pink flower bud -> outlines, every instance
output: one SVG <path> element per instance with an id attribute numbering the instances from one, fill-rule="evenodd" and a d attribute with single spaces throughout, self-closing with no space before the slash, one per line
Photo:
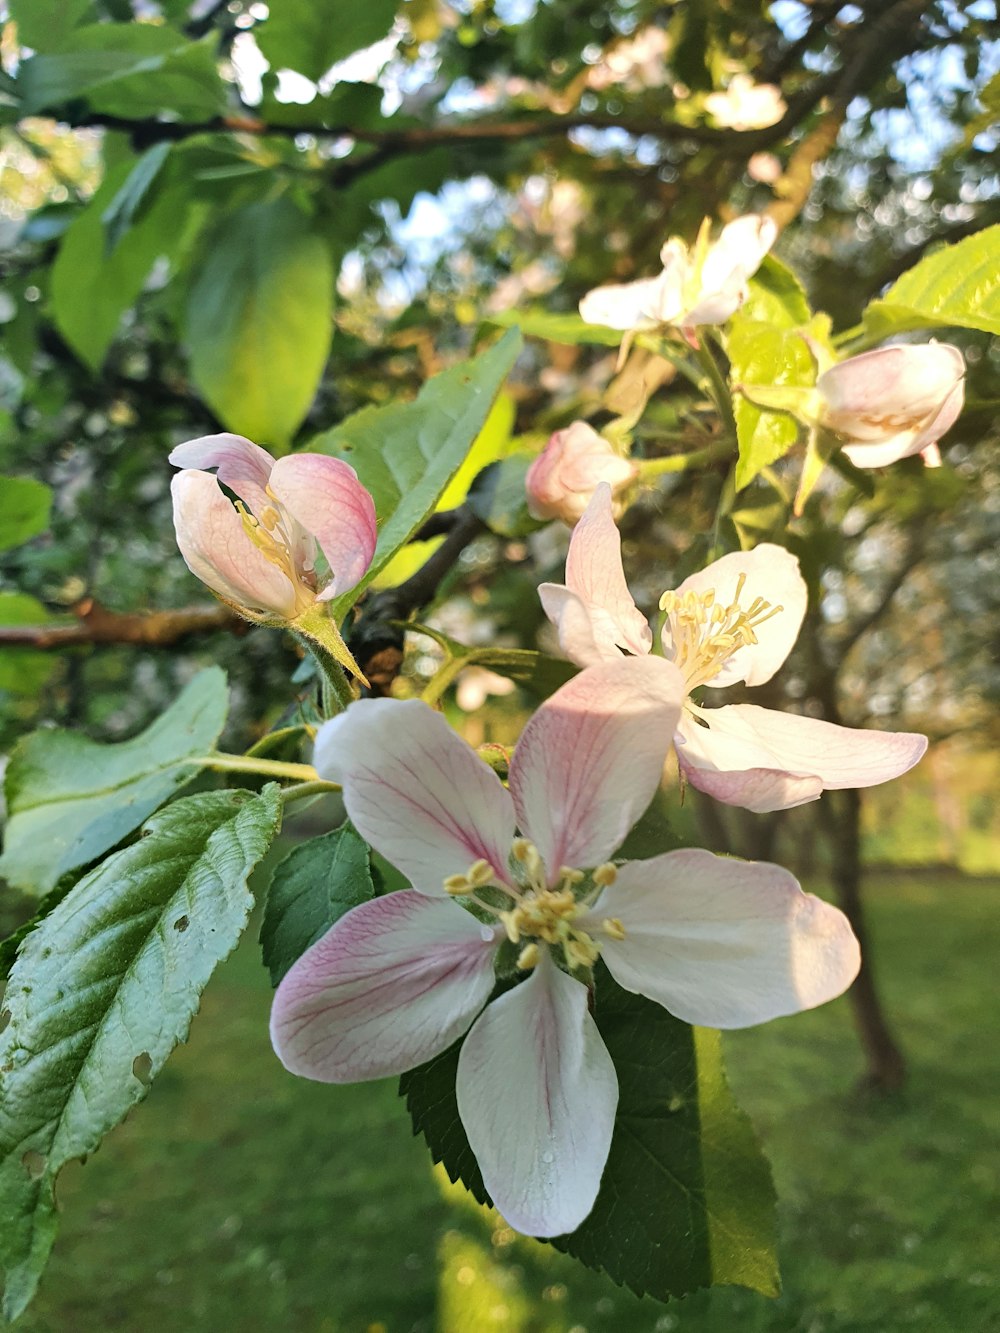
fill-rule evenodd
<path id="1" fill-rule="evenodd" d="M 864 353 L 833 366 L 819 377 L 816 386 L 822 398 L 821 421 L 826 427 L 842 437 L 844 452 L 854 465 L 862 468 L 879 467 L 928 449 L 954 424 L 963 407 L 965 366 L 961 351 L 951 344 L 931 342 L 923 345 L 892 345 Z"/>
<path id="2" fill-rule="evenodd" d="M 558 518 L 572 526 L 582 515 L 599 483 L 607 482 L 615 494 L 629 485 L 638 474 L 634 465 L 616 453 L 605 439 L 584 422 L 575 422 L 564 430 L 554 433 L 543 451 L 527 471 L 526 484 L 529 511 L 538 519 Z"/>

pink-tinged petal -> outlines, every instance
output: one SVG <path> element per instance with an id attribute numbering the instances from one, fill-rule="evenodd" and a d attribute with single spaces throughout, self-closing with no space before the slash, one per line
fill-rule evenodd
<path id="1" fill-rule="evenodd" d="M 786 659 L 796 641 L 807 606 L 808 590 L 799 570 L 798 561 L 790 552 L 774 544 L 762 543 L 752 550 L 726 555 L 683 581 L 676 591 L 680 596 L 690 591 L 700 595 L 713 591 L 715 604 L 727 608 L 739 596 L 739 604 L 746 611 L 757 597 L 782 609 L 754 627 L 757 641 L 735 650 L 715 677 L 705 683 L 714 688 L 727 686 L 743 681 L 752 686 L 764 683 L 772 677 Z M 669 617 L 663 629 L 662 641 L 666 655 L 672 659 L 675 650 Z"/>
<path id="2" fill-rule="evenodd" d="M 661 277 L 656 277 L 627 284 L 602 286 L 587 293 L 579 303 L 579 313 L 586 323 L 624 331 L 639 327 L 645 324 L 652 325 L 659 322 L 657 314 L 661 304 Z"/>
<path id="3" fill-rule="evenodd" d="M 692 784 L 721 800 L 760 812 L 785 808 L 816 798 L 823 789 L 871 787 L 895 778 L 912 768 L 927 750 L 927 738 L 918 734 L 847 728 L 816 719 L 750 705 L 728 705 L 720 708 L 699 710 L 698 715 L 708 726 L 700 727 L 686 718 L 681 728 L 683 743 L 677 747 L 683 770 Z"/>
<path id="4" fill-rule="evenodd" d="M 584 601 L 563 585 L 545 583 L 538 586 L 538 592 L 544 612 L 556 629 L 561 652 L 572 662 L 583 667 L 621 660 L 622 654 L 616 644 L 619 634 L 615 624 L 604 610 Z"/>
<path id="5" fill-rule="evenodd" d="M 590 868 L 607 860 L 648 805 L 658 787 L 684 695 L 684 681 L 675 667 L 659 658 L 639 657 L 586 669 L 552 695 L 533 715 L 522 733 L 510 765 L 510 784 L 520 829 L 535 844 L 544 861 L 550 882 L 557 879 L 560 867 Z"/>
<path id="6" fill-rule="evenodd" d="M 228 433 L 220 433 L 191 440 L 176 446 L 169 455 L 168 461 L 178 468 L 203 470 L 213 468 L 217 470 L 218 479 L 243 500 L 254 514 L 259 514 L 268 503 L 266 491 L 274 460 L 270 454 L 244 437 Z"/>
<path id="7" fill-rule="evenodd" d="M 557 969 L 543 946 L 537 966 L 528 979 L 492 1002 L 478 1019 L 461 1047 L 456 1086 L 459 1113 L 488 1191 L 501 1214 L 514 1229 L 530 1236 L 549 1237 L 573 1232 L 592 1211 L 611 1144 L 619 1089 L 614 1066 L 589 1011 L 586 986 Z"/>
<path id="8" fill-rule="evenodd" d="M 355 586 L 370 567 L 377 538 L 374 502 L 369 492 L 358 480 L 354 469 L 343 461 L 320 454 L 302 453 L 277 460 L 271 475 L 270 487 L 273 494 L 297 522 L 316 539 L 330 567 L 332 579 L 323 592 L 322 599 L 333 597 Z"/>
<path id="9" fill-rule="evenodd" d="M 294 614 L 296 602 L 295 590 L 290 580 L 278 567 L 270 562 L 246 534 L 239 514 L 210 473 L 186 469 L 175 475 L 171 483 L 174 523 L 178 547 L 191 572 L 223 599 L 249 609 L 271 612 L 288 619 Z"/>
<path id="10" fill-rule="evenodd" d="M 348 814 L 359 833 L 409 879 L 414 888 L 428 895 L 442 895 L 445 878 L 466 872 L 475 861 L 483 859 L 493 867 L 498 879 L 507 880 L 507 864 L 514 832 L 514 803 L 496 775 L 448 725 L 442 716 L 418 700 L 366 699 L 351 704 L 344 713 L 324 723 L 317 733 L 313 763 L 321 776 L 341 784 Z"/>
<path id="11" fill-rule="evenodd" d="M 601 939 L 602 957 L 617 982 L 626 989 L 648 997 L 687 1023 L 718 1028 L 740 1028 L 814 1007 L 840 995 L 852 983 L 860 965 L 860 949 L 847 920 L 839 910 L 802 890 L 792 875 L 779 866 L 720 857 L 698 848 L 673 852 L 619 867 L 617 880 L 578 923 Z M 624 939 L 609 939 L 600 928 L 606 918 L 615 918 L 623 927 Z"/>
<path id="12" fill-rule="evenodd" d="M 627 587 L 622 564 L 620 534 L 614 520 L 611 487 L 606 483 L 600 483 L 572 535 L 566 561 L 566 586 L 595 612 L 600 612 L 614 643 L 637 656 L 650 652 L 652 636 L 646 619 L 638 609 Z"/>
<path id="13" fill-rule="evenodd" d="M 863 469 L 884 467 L 919 452 L 920 433 L 911 429 L 875 443 L 857 442 L 843 443 L 842 452 L 854 466 Z"/>
<path id="14" fill-rule="evenodd" d="M 931 342 L 923 345 L 893 345 L 872 350 L 836 364 L 819 376 L 816 386 L 826 403 L 828 425 L 857 441 L 880 442 L 900 432 L 923 424 L 936 416 L 942 404 L 957 390 L 964 393 L 965 364 L 961 351 L 952 344 Z"/>
<path id="15" fill-rule="evenodd" d="M 335 1083 L 363 1081 L 401 1073 L 443 1052 L 466 1030 L 494 987 L 495 928 L 484 926 L 454 902 L 430 899 L 410 890 L 372 899 L 347 913 L 290 968 L 275 994 L 271 1016 L 271 1041 L 280 1060 L 292 1073 L 318 1081 Z"/>
<path id="16" fill-rule="evenodd" d="M 925 467 L 934 469 L 943 466 L 943 461 L 938 444 L 936 442 L 928 445 L 919 452 Z"/>

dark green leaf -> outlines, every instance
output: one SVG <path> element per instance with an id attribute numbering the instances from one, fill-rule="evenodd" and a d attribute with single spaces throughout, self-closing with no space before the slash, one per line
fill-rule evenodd
<path id="1" fill-rule="evenodd" d="M 896 332 L 926 327 L 961 326 L 1000 335 L 1000 225 L 994 225 L 952 245 L 945 246 L 924 258 L 895 282 L 883 297 L 868 306 L 864 315 L 865 328 L 874 336 L 885 337 Z"/>
<path id="2" fill-rule="evenodd" d="M 48 526 L 52 497 L 51 489 L 40 481 L 30 478 L 0 476 L 0 552 L 24 543 L 46 530 Z"/>
<path id="3" fill-rule="evenodd" d="M 292 964 L 347 911 L 374 896 L 368 846 L 349 824 L 300 844 L 276 867 L 268 891 L 260 935 L 264 964 L 269 968 L 272 985 L 277 986 Z"/>
<path id="4" fill-rule="evenodd" d="M 141 156 L 104 212 L 101 219 L 106 231 L 106 254 L 111 254 L 135 219 L 139 210 L 147 199 L 151 188 L 170 153 L 172 145 L 165 141 L 153 146 Z"/>
<path id="5" fill-rule="evenodd" d="M 87 1155 L 144 1095 L 175 1045 L 186 1037 L 203 990 L 217 964 L 234 949 L 254 903 L 245 881 L 268 847 L 280 823 L 280 796 L 273 785 L 258 797 L 244 792 L 207 793 L 178 801 L 151 819 L 138 843 L 114 855 L 84 878 L 25 942 L 10 975 L 4 1003 L 6 1025 L 0 1043 L 3 1095 L 0 1105 L 0 1260 L 6 1272 L 4 1315 L 14 1320 L 31 1300 L 54 1239 L 57 1223 L 54 1192 L 57 1174 L 69 1160 Z"/>
<path id="6" fill-rule="evenodd" d="M 345 3 L 341 0 L 282 0 L 271 6 L 269 19 L 256 32 L 258 45 L 274 70 L 289 68 L 316 82 L 335 63 L 384 37 L 392 26 L 399 0 L 367 0 L 363 3 Z"/>
<path id="7" fill-rule="evenodd" d="M 528 509 L 525 485 L 526 475 L 537 454 L 516 453 L 497 461 L 482 471 L 468 493 L 468 505 L 494 533 L 509 538 L 521 537 L 542 527 L 543 523 L 533 518 Z"/>
<path id="8" fill-rule="evenodd" d="M 9 0 L 10 17 L 17 22 L 17 42 L 36 51 L 58 51 L 72 47 L 76 27 L 85 20 L 93 18 L 94 0 Z"/>
<path id="9" fill-rule="evenodd" d="M 434 509 L 447 484 L 460 467 L 484 425 L 491 406 L 523 346 L 518 331 L 510 330 L 500 341 L 473 360 L 452 367 L 429 380 L 413 402 L 366 408 L 309 442 L 308 449 L 346 459 L 374 498 L 379 525 L 378 543 L 372 565 L 362 583 L 334 605 L 340 615 L 412 535 Z"/>
<path id="10" fill-rule="evenodd" d="M 681 1024 L 658 1005 L 619 988 L 603 966 L 599 966 L 594 1017 L 619 1074 L 620 1098 L 610 1154 L 593 1212 L 577 1231 L 554 1241 L 554 1245 L 637 1292 L 664 1300 L 710 1285 L 734 1283 L 774 1296 L 779 1289 L 774 1247 L 774 1192 L 769 1170 L 746 1116 L 736 1107 L 724 1078 L 718 1033 Z M 425 1136 L 435 1161 L 442 1161 L 452 1181 L 460 1179 L 480 1202 L 489 1202 L 456 1108 L 455 1080 L 460 1042 L 439 1058 L 403 1076 L 400 1086 L 417 1131 Z"/>
<path id="11" fill-rule="evenodd" d="M 223 220 L 214 231 L 190 289 L 187 313 L 187 338 L 193 376 L 202 394 L 227 428 L 265 444 L 284 448 L 307 412 L 325 366 L 331 342 L 334 277 L 329 248 L 289 197 L 284 196 L 244 207 Z"/>
<path id="12" fill-rule="evenodd" d="M 222 671 L 215 666 L 200 673 L 162 716 L 136 738 L 116 745 L 99 745 L 74 732 L 54 730 L 36 732 L 22 740 L 15 750 L 6 773 L 5 787 L 9 816 L 0 872 L 16 886 L 39 896 L 49 890 L 64 873 L 95 860 L 136 829 L 148 815 L 194 777 L 200 766 L 191 760 L 211 752 L 224 724 L 227 704 L 226 680 Z"/>

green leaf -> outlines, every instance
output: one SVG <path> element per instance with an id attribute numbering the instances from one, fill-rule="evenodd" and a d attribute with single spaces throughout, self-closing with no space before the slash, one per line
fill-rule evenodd
<path id="1" fill-rule="evenodd" d="M 214 231 L 190 289 L 187 312 L 187 340 L 193 376 L 200 391 L 227 428 L 262 443 L 284 448 L 308 411 L 325 366 L 331 344 L 334 276 L 329 248 L 289 197 L 284 196 L 245 207 L 223 219 Z"/>
<path id="2" fill-rule="evenodd" d="M 523 335 L 567 345 L 588 344 L 617 347 L 621 343 L 623 335 L 620 331 L 586 323 L 576 312 L 562 312 L 556 313 L 537 308 L 525 311 L 514 309 L 491 316 L 489 322 L 504 327 L 517 326 Z"/>
<path id="3" fill-rule="evenodd" d="M 945 246 L 924 258 L 894 283 L 883 297 L 869 305 L 864 312 L 864 324 L 869 337 L 880 338 L 901 331 L 940 326 L 960 326 L 1000 335 L 1000 225 L 994 225 L 952 245 Z"/>
<path id="4" fill-rule="evenodd" d="M 137 299 L 157 258 L 174 254 L 184 238 L 183 216 L 186 204 L 175 192 L 162 194 L 149 208 L 145 215 L 124 233 L 112 253 L 108 253 L 105 217 L 124 187 L 133 165 L 125 162 L 110 172 L 90 202 L 66 233 L 53 266 L 51 294 L 57 328 L 77 355 L 93 370 L 98 370 L 126 311 Z"/>
<path id="5" fill-rule="evenodd" d="M 106 234 L 106 254 L 111 254 L 135 220 L 140 209 L 147 200 L 152 186 L 169 156 L 172 146 L 170 142 L 164 141 L 154 145 L 138 159 L 119 190 L 103 213 L 101 218 Z"/>
<path id="6" fill-rule="evenodd" d="M 14 695 L 29 697 L 36 694 L 51 678 L 60 663 L 51 652 L 28 647 L 8 646 L 0 656 L 0 689 Z M 58 622 L 59 618 L 51 615 L 44 605 L 29 595 L 15 592 L 1 592 L 0 597 L 0 626 L 42 626 Z"/>
<path id="7" fill-rule="evenodd" d="M 19 69 L 17 83 L 22 102 L 22 115 L 34 115 L 60 108 L 67 102 L 84 96 L 92 110 L 102 114 L 139 119 L 169 112 L 182 119 L 201 120 L 220 113 L 225 107 L 225 87 L 219 75 L 211 37 L 193 44 L 166 26 L 150 24 L 99 23 L 75 29 L 71 45 L 55 53 L 38 54 L 25 60 Z"/>
<path id="8" fill-rule="evenodd" d="M 5 1318 L 15 1319 L 31 1301 L 55 1237 L 57 1218 L 54 1192 L 57 1174 L 68 1161 L 93 1153 L 104 1137 L 141 1098 L 177 1043 L 184 1040 L 212 971 L 236 946 L 254 903 L 246 879 L 269 847 L 280 822 L 280 796 L 273 785 L 257 796 L 243 791 L 208 793 L 180 800 L 150 819 L 139 842 L 112 856 L 83 879 L 26 940 L 9 978 L 5 999 L 6 1026 L 0 1044 L 3 1096 L 0 1106 L 0 1262 L 7 1273 L 3 1307 Z"/>
<path id="9" fill-rule="evenodd" d="M 516 453 L 493 463 L 480 474 L 468 494 L 468 505 L 494 533 L 509 538 L 521 537 L 542 527 L 544 523 L 533 518 L 528 509 L 525 485 L 527 473 L 538 455 L 533 453 Z"/>
<path id="10" fill-rule="evenodd" d="M 263 959 L 270 972 L 272 985 L 277 986 L 292 964 L 348 910 L 372 898 L 375 892 L 369 861 L 369 847 L 348 822 L 331 832 L 311 839 L 295 848 L 275 869 L 268 891 L 260 933 Z"/>
<path id="11" fill-rule="evenodd" d="M 48 528 L 52 497 L 51 489 L 40 481 L 30 478 L 2 476 L 0 480 L 0 552 L 25 543 Z"/>
<path id="12" fill-rule="evenodd" d="M 612 1145 L 593 1212 L 575 1232 L 551 1242 L 592 1268 L 605 1271 L 614 1281 L 663 1301 L 711 1285 L 734 1284 L 775 1296 L 780 1288 L 774 1246 L 774 1191 L 769 1169 L 746 1117 L 737 1107 L 725 1081 L 718 1033 L 687 1026 L 650 1001 L 621 989 L 599 964 L 594 1017 L 617 1070 L 620 1096 Z M 480 1203 L 490 1202 L 458 1114 L 454 1084 L 461 1042 L 437 1058 L 402 1077 L 400 1087 L 416 1127 L 453 1181 L 461 1180 Z"/>
<path id="13" fill-rule="evenodd" d="M 490 408 L 523 345 L 519 332 L 511 329 L 493 346 L 474 359 L 452 367 L 429 380 L 413 402 L 366 408 L 308 442 L 308 449 L 348 460 L 373 497 L 379 522 L 378 542 L 372 565 L 361 583 L 333 605 L 335 614 L 341 615 L 434 510 L 442 493 L 466 457 L 486 421 Z"/>
<path id="14" fill-rule="evenodd" d="M 773 255 L 766 255 L 749 284 L 749 297 L 741 309 L 741 316 L 791 329 L 808 323 L 812 314 L 805 291 L 793 271 Z"/>
<path id="15" fill-rule="evenodd" d="M 727 346 L 731 367 L 730 375 L 733 386 L 811 386 L 815 379 L 815 362 L 802 331 L 785 329 L 740 315 L 733 320 Z M 741 393 L 734 393 L 734 411 L 739 449 L 736 477 L 737 490 L 742 489 L 763 469 L 782 457 L 796 442 L 799 432 L 798 421 L 788 413 L 764 409 Z"/>
<path id="16" fill-rule="evenodd" d="M 226 680 L 222 670 L 214 666 L 200 673 L 161 717 L 134 739 L 114 745 L 101 745 L 73 732 L 57 730 L 39 731 L 23 739 L 13 753 L 6 773 L 5 790 L 9 815 L 0 871 L 16 887 L 41 896 L 66 872 L 94 861 L 135 830 L 147 816 L 193 778 L 200 766 L 192 760 L 211 751 L 221 731 L 227 708 Z"/>
<path id="17" fill-rule="evenodd" d="M 392 26 L 399 0 L 367 0 L 362 4 L 354 3 L 346 4 L 341 0 L 282 0 L 271 7 L 269 19 L 255 32 L 258 45 L 274 70 L 285 68 L 294 70 L 315 82 L 335 63 L 384 37 Z"/>
<path id="18" fill-rule="evenodd" d="M 74 39 L 74 31 L 83 20 L 93 17 L 93 0 L 9 0 L 10 17 L 16 21 L 18 43 L 35 51 L 55 51 L 71 47 Z"/>

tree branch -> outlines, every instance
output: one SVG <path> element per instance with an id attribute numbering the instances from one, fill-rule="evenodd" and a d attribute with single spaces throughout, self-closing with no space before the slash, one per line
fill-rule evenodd
<path id="1" fill-rule="evenodd" d="M 221 631 L 242 634 L 249 630 L 249 624 L 223 605 L 131 614 L 113 612 L 88 597 L 71 608 L 79 623 L 73 625 L 20 625 L 0 627 L 0 645 L 29 647 L 45 650 L 55 650 L 87 644 L 127 644 L 150 647 L 167 647 L 190 635 Z"/>

